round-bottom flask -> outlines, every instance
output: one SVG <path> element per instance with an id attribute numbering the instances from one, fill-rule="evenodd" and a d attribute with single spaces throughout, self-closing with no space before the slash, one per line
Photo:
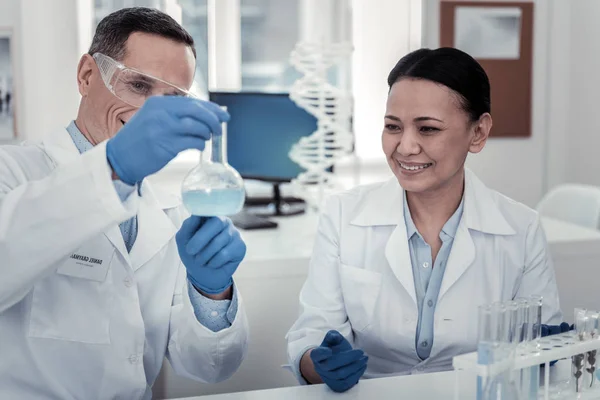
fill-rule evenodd
<path id="1" fill-rule="evenodd" d="M 202 154 L 200 163 L 189 172 L 182 183 L 182 197 L 184 205 L 192 215 L 203 216 L 228 216 L 236 214 L 242 209 L 245 199 L 245 192 L 243 180 L 238 172 L 226 162 L 226 124 L 222 123 L 222 135 L 212 135 L 212 141 L 211 160 L 202 160 Z"/>

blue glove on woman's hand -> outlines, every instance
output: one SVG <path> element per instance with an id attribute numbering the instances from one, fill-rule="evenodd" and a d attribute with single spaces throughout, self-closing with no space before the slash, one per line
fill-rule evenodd
<path id="1" fill-rule="evenodd" d="M 349 342 L 337 331 L 331 330 L 326 335 L 321 345 L 311 351 L 310 357 L 314 365 L 315 370 L 327 386 L 336 392 L 344 392 L 356 385 L 366 370 L 368 358 L 363 351 L 358 349 L 353 350 Z"/>
<path id="2" fill-rule="evenodd" d="M 176 236 L 176 240 L 180 257 L 187 270 L 188 280 L 198 289 L 207 294 L 220 294 L 233 284 L 232 276 L 245 256 L 246 246 L 239 233 L 228 218 L 192 216 L 185 221 Z"/>
<path id="3" fill-rule="evenodd" d="M 541 336 L 543 337 L 567 332 L 573 329 L 573 326 L 565 322 L 564 322 L 559 325 L 544 325 L 544 323 L 541 327 Z"/>

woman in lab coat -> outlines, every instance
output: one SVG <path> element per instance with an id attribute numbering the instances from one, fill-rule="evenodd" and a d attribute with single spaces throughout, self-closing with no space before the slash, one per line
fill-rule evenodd
<path id="1" fill-rule="evenodd" d="M 381 145 L 394 177 L 386 182 L 358 187 L 329 199 L 321 217 L 308 277 L 300 295 L 301 314 L 287 335 L 289 360 L 300 381 L 311 383 L 326 382 L 333 390 L 344 391 L 355 385 L 362 376 L 370 378 L 388 375 L 430 372 L 450 369 L 453 356 L 477 349 L 477 307 L 483 304 L 533 295 L 543 295 L 543 324 L 559 324 L 562 319 L 553 267 L 538 214 L 533 210 L 486 187 L 464 164 L 468 153 L 479 153 L 484 147 L 492 127 L 489 80 L 482 67 L 467 54 L 455 49 L 443 48 L 435 50 L 422 49 L 407 55 L 398 62 L 388 77 L 389 90 Z"/>

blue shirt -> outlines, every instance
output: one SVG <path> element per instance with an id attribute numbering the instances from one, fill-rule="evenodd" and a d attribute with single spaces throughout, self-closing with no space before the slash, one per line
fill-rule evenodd
<path id="1" fill-rule="evenodd" d="M 215 332 L 222 330 L 231 326 L 237 313 L 238 303 L 236 290 L 233 290 L 233 296 L 232 300 L 213 300 L 205 297 L 201 294 L 188 282 L 188 291 L 191 302 L 193 306 L 195 315 L 198 321 L 207 328 Z M 138 227 L 136 215 L 130 219 L 121 223 L 119 226 L 127 251 L 130 252 L 136 240 Z M 67 128 L 67 130 L 79 152 L 83 153 L 93 148 L 93 146 L 81 132 L 73 120 Z M 136 186 L 129 185 L 119 180 L 114 180 L 113 183 L 121 201 L 125 201 L 130 194 L 136 190 Z"/>
<path id="2" fill-rule="evenodd" d="M 404 214 L 412 266 L 419 315 L 415 341 L 416 350 L 419 357 L 424 360 L 430 356 L 434 338 L 434 317 L 436 305 L 446 266 L 463 211 L 464 198 L 455 212 L 445 224 L 439 236 L 442 242 L 442 246 L 438 253 L 434 265 L 432 261 L 431 248 L 425 241 L 414 225 L 405 195 L 404 200 Z"/>

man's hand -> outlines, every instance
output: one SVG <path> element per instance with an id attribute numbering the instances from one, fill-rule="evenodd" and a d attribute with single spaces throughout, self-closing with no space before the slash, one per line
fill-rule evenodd
<path id="1" fill-rule="evenodd" d="M 146 176 L 156 173 L 182 151 L 189 149 L 204 149 L 206 141 L 210 139 L 211 134 L 221 135 L 221 123 L 229 120 L 229 114 L 222 110 L 217 104 L 192 98 L 172 96 L 155 96 L 148 99 L 140 109 L 107 144 L 107 158 L 115 174 L 126 184 L 133 185 L 142 181 Z"/>
<path id="2" fill-rule="evenodd" d="M 245 256 L 246 246 L 239 233 L 228 218 L 192 216 L 185 221 L 176 236 L 176 240 L 180 257 L 187 270 L 188 279 L 198 290 L 214 299 L 228 298 L 231 294 L 232 276 Z"/>

